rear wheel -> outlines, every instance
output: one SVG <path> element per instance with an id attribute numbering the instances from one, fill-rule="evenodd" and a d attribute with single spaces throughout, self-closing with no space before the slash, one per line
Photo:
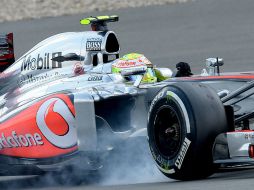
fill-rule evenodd
<path id="1" fill-rule="evenodd" d="M 212 149 L 215 138 L 218 134 L 227 131 L 227 125 L 224 107 L 216 93 L 209 87 L 199 83 L 182 82 L 166 87 L 160 91 L 154 99 L 150 107 L 149 115 L 148 128 L 149 145 L 154 159 L 159 169 L 167 176 L 174 179 L 183 180 L 188 180 L 205 178 L 213 173 L 214 167 L 212 157 Z"/>

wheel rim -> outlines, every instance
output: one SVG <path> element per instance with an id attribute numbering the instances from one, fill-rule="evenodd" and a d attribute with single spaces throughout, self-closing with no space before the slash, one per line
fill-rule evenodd
<path id="1" fill-rule="evenodd" d="M 163 155 L 169 159 L 175 157 L 179 150 L 181 145 L 181 125 L 177 112 L 170 106 L 162 106 L 158 111 L 156 117 L 154 126 L 155 128 L 155 141 L 158 149 L 161 153 Z"/>

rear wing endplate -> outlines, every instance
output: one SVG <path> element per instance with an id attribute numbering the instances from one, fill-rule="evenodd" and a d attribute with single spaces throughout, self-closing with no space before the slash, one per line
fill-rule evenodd
<path id="1" fill-rule="evenodd" d="M 1 72 L 11 65 L 11 64 L 15 62 L 14 50 L 13 37 L 13 33 L 9 33 L 9 34 L 0 35 L 0 72 Z"/>

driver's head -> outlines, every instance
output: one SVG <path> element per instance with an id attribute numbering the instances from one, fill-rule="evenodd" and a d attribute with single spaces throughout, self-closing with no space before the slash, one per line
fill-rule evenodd
<path id="1" fill-rule="evenodd" d="M 113 64 L 112 65 L 112 73 L 121 73 L 121 71 L 126 70 L 130 71 L 142 67 L 146 69 L 146 72 L 143 77 L 142 82 L 145 83 L 149 83 L 156 82 L 157 80 L 157 78 L 154 73 L 153 69 L 153 65 L 144 55 L 136 53 L 131 53 L 125 55 L 119 59 L 115 60 Z M 130 79 L 131 80 L 135 80 L 135 76 L 131 76 Z"/>

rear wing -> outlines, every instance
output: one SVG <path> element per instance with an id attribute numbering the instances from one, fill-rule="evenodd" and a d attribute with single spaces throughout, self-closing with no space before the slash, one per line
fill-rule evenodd
<path id="1" fill-rule="evenodd" d="M 8 33 L 10 34 L 2 35 L 0 33 L 0 72 L 1 72 L 11 65 L 11 64 L 15 62 L 14 51 L 13 37 L 13 33 Z"/>

